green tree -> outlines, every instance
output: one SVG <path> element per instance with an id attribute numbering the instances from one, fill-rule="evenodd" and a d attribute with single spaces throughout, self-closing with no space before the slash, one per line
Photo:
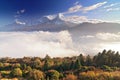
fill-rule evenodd
<path id="1" fill-rule="evenodd" d="M 27 65 L 26 64 L 22 64 L 21 67 L 24 71 L 27 67 Z"/>
<path id="2" fill-rule="evenodd" d="M 0 70 L 2 70 L 4 66 L 3 63 L 0 62 Z"/>
<path id="3" fill-rule="evenodd" d="M 70 70 L 74 69 L 75 67 L 74 61 L 72 61 L 70 65 Z"/>
<path id="4" fill-rule="evenodd" d="M 27 66 L 26 69 L 28 71 L 32 71 L 32 68 L 29 66 Z"/>
<path id="5" fill-rule="evenodd" d="M 20 68 L 16 68 L 12 70 L 11 73 L 12 77 L 22 77 L 22 70 Z"/>
<path id="6" fill-rule="evenodd" d="M 118 50 L 115 54 L 114 59 L 115 60 L 114 63 L 115 66 L 120 67 L 120 56 Z"/>
<path id="7" fill-rule="evenodd" d="M 15 68 L 20 68 L 21 66 L 21 64 L 17 63 L 12 66 Z"/>
<path id="8" fill-rule="evenodd" d="M 44 73 L 41 71 L 34 69 L 28 73 L 28 77 L 30 77 L 27 79 L 32 80 L 44 80 Z"/>
<path id="9" fill-rule="evenodd" d="M 102 70 L 107 71 L 113 71 L 109 66 L 105 65 L 103 65 L 102 68 Z"/>
<path id="10" fill-rule="evenodd" d="M 2 68 L 4 66 L 3 63 L 0 62 L 0 68 Z"/>
<path id="11" fill-rule="evenodd" d="M 49 70 L 46 75 L 47 80 L 59 80 L 60 74 L 58 71 L 54 70 Z"/>
<path id="12" fill-rule="evenodd" d="M 100 66 L 106 65 L 112 67 L 117 67 L 115 66 L 119 67 L 120 61 L 120 56 L 118 52 L 116 54 L 115 51 L 109 50 L 108 51 L 104 50 L 103 51 L 102 53 L 99 53 L 95 56 L 94 56 L 93 60 L 96 65 L 97 66 L 102 67 Z"/>
<path id="13" fill-rule="evenodd" d="M 45 60 L 51 60 L 51 57 L 47 54 L 44 59 Z"/>
<path id="14" fill-rule="evenodd" d="M 51 66 L 51 65 L 50 61 L 46 60 L 44 64 L 44 71 L 49 70 L 49 69 Z"/>
<path id="15" fill-rule="evenodd" d="M 78 57 L 78 58 L 80 61 L 82 66 L 85 65 L 85 58 L 81 53 Z"/>
<path id="16" fill-rule="evenodd" d="M 81 63 L 79 59 L 77 59 L 75 63 L 75 67 L 73 68 L 78 69 L 81 67 Z"/>
<path id="17" fill-rule="evenodd" d="M 39 59 L 35 59 L 37 60 L 33 61 L 33 68 L 38 69 L 42 68 L 41 67 L 41 61 Z"/>
<path id="18" fill-rule="evenodd" d="M 94 56 L 93 60 L 97 67 L 98 66 L 106 65 L 108 61 L 107 51 L 105 50 L 104 49 L 102 53 L 100 52 L 96 55 Z"/>
<path id="19" fill-rule="evenodd" d="M 44 67 L 43 65 L 44 71 L 49 70 L 52 65 L 53 65 L 53 60 L 49 57 L 51 56 L 46 55 L 46 57 L 44 59 L 45 63 L 44 61 Z"/>
<path id="20" fill-rule="evenodd" d="M 93 62 L 92 63 L 92 59 L 89 54 L 88 56 L 87 54 L 86 60 L 86 64 L 87 66 L 91 66 Z"/>

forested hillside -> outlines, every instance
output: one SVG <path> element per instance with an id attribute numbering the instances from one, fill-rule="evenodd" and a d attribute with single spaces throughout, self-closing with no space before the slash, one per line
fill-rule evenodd
<path id="1" fill-rule="evenodd" d="M 103 52 L 99 52 L 97 55 L 93 56 L 80 54 L 79 56 L 67 57 L 63 57 L 65 58 L 58 57 L 52 58 L 48 55 L 47 54 L 45 58 L 36 57 L 32 57 L 14 58 L 8 58 L 10 57 L 2 58 L 0 60 L 0 76 L 1 80 L 7 79 L 20 80 L 120 80 L 120 56 L 119 52 L 116 52 L 111 50 L 105 51 L 107 50 L 103 50 Z"/>

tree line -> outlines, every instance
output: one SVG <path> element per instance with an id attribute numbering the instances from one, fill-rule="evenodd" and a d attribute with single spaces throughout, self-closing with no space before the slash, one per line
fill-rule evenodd
<path id="1" fill-rule="evenodd" d="M 94 56 L 80 54 L 79 56 L 65 57 L 64 58 L 58 57 L 52 58 L 48 55 L 47 54 L 45 58 L 36 57 L 32 57 L 14 58 L 8 58 L 10 57 L 2 58 L 0 60 L 0 78 L 18 78 L 18 80 L 110 80 L 110 79 L 114 80 L 118 80 L 120 79 L 120 75 L 117 76 L 117 78 L 115 74 L 113 77 L 113 72 L 118 71 L 117 74 L 120 74 L 119 69 L 120 71 L 120 56 L 119 52 L 117 52 L 110 50 L 102 50 L 104 51 L 100 52 Z M 107 79 L 108 77 L 107 76 L 111 77 L 108 79 Z M 96 74 L 97 72 L 97 76 Z M 110 73 L 107 73 L 108 72 Z"/>

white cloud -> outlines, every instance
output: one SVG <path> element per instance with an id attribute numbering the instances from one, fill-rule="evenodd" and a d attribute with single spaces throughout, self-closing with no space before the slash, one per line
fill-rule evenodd
<path id="1" fill-rule="evenodd" d="M 72 13 L 80 11 L 82 7 L 81 5 L 76 5 L 70 8 L 69 9 L 67 13 Z"/>
<path id="2" fill-rule="evenodd" d="M 120 51 L 119 46 L 120 48 L 120 32 L 116 33 L 112 33 L 108 32 L 109 33 L 102 32 L 101 32 L 91 35 L 88 34 L 79 36 L 79 39 L 75 41 L 77 41 L 76 46 L 77 44 L 77 49 L 79 49 L 82 53 L 87 54 L 93 55 L 99 52 L 100 51 L 102 51 L 104 49 L 109 50 L 109 49 L 117 51 Z"/>
<path id="3" fill-rule="evenodd" d="M 103 7 L 106 8 L 110 8 L 115 6 L 119 4 L 120 3 L 115 3 L 111 4 Z"/>
<path id="4" fill-rule="evenodd" d="M 81 10 L 82 9 L 82 5 L 79 4 L 79 1 L 78 1 L 73 4 L 75 5 L 71 7 L 67 10 L 69 11 L 64 12 L 64 14 L 77 12 Z"/>
<path id="5" fill-rule="evenodd" d="M 25 11 L 25 9 L 19 11 L 22 13 L 26 12 Z"/>
<path id="6" fill-rule="evenodd" d="M 87 22 L 88 20 L 86 16 L 79 16 L 76 15 L 72 16 L 66 17 L 66 21 L 75 22 L 73 23 L 78 23 Z"/>
<path id="7" fill-rule="evenodd" d="M 69 56 L 77 55 L 77 53 L 74 49 L 72 40 L 71 36 L 68 31 L 54 32 L 45 32 L 42 31 L 38 32 L 0 32 L 0 53 L 4 55 L 1 55 L 2 58 L 2 56 L 6 57 L 5 56 L 15 57 L 32 56 L 38 56 L 43 57 L 47 54 L 53 57 L 60 56 L 58 57 Z"/>
<path id="8" fill-rule="evenodd" d="M 79 1 L 78 1 L 74 3 L 74 5 L 78 5 L 79 3 Z"/>
<path id="9" fill-rule="evenodd" d="M 69 16 L 64 19 L 67 21 L 76 23 L 80 24 L 79 23 L 87 22 L 96 24 L 97 23 L 107 22 L 102 20 L 96 19 L 89 19 L 85 16 L 81 16 L 73 15 L 74 16 Z"/>
<path id="10" fill-rule="evenodd" d="M 17 13 L 19 15 L 25 13 L 25 9 L 21 9 L 23 10 L 18 10 Z"/>
<path id="11" fill-rule="evenodd" d="M 104 49 L 108 50 L 112 49 L 110 50 L 119 51 L 120 52 L 119 46 L 120 48 L 120 42 L 112 42 L 110 43 L 101 44 L 101 47 L 102 45 Z"/>
<path id="12" fill-rule="evenodd" d="M 80 38 L 87 39 L 88 37 L 88 39 L 92 38 L 104 41 L 113 42 L 120 41 L 120 32 L 116 33 L 112 33 L 106 32 L 108 33 L 102 32 L 98 32 L 100 33 L 96 33 L 95 35 L 86 35 L 80 36 Z"/>
<path id="13" fill-rule="evenodd" d="M 120 11 L 119 4 L 120 6 L 120 3 L 112 3 L 114 4 L 110 4 L 103 7 L 107 12 L 114 11 Z"/>
<path id="14" fill-rule="evenodd" d="M 20 15 L 26 12 L 26 10 L 24 9 L 20 10 L 19 10 L 15 13 L 17 14 L 13 16 L 16 18 L 22 16 Z"/>
<path id="15" fill-rule="evenodd" d="M 104 1 L 106 2 L 101 2 L 87 7 L 84 7 L 77 2 L 76 2 L 74 6 L 69 8 L 67 12 L 64 12 L 64 14 L 71 13 L 80 12 L 78 11 L 86 12 L 97 9 L 98 8 L 106 4 L 108 2 Z"/>
<path id="16" fill-rule="evenodd" d="M 106 9 L 107 12 L 114 11 L 120 11 L 120 8 L 110 8 Z"/>
<path id="17" fill-rule="evenodd" d="M 95 36 L 91 35 L 87 35 L 85 36 L 81 36 L 79 37 L 83 39 L 84 37 L 84 39 L 87 38 L 95 38 Z"/>
<path id="18" fill-rule="evenodd" d="M 116 33 L 97 33 L 96 36 L 98 39 L 106 41 L 112 41 L 112 42 L 116 41 L 120 41 L 120 32 Z"/>
<path id="19" fill-rule="evenodd" d="M 94 10 L 106 4 L 108 2 L 101 2 L 99 3 L 98 3 L 88 7 L 85 7 L 83 8 L 83 12 L 87 12 L 93 10 Z"/>
<path id="20" fill-rule="evenodd" d="M 22 22 L 17 19 L 15 19 L 16 24 L 26 25 L 25 24 L 27 23 L 23 22 Z"/>

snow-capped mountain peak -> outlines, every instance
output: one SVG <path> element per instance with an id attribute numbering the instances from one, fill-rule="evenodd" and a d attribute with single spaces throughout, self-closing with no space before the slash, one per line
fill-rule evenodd
<path id="1" fill-rule="evenodd" d="M 50 21 L 51 19 L 48 18 L 50 17 L 44 16 L 43 17 L 39 19 L 40 24 L 41 23 L 45 23 Z"/>
<path id="2" fill-rule="evenodd" d="M 39 19 L 40 23 L 50 23 L 50 22 L 54 23 L 58 23 L 62 21 L 63 22 L 64 15 L 60 13 L 56 15 L 52 15 L 44 16 Z"/>
<path id="3" fill-rule="evenodd" d="M 65 18 L 63 17 L 65 16 L 61 13 L 57 14 L 56 18 L 61 19 Z"/>
<path id="4" fill-rule="evenodd" d="M 58 24 L 62 24 L 66 22 L 64 19 L 64 15 L 60 13 L 56 15 L 56 16 L 52 21 L 52 23 Z"/>
<path id="5" fill-rule="evenodd" d="M 17 18 L 15 21 L 16 24 L 21 25 L 25 25 L 26 23 L 18 20 Z"/>

